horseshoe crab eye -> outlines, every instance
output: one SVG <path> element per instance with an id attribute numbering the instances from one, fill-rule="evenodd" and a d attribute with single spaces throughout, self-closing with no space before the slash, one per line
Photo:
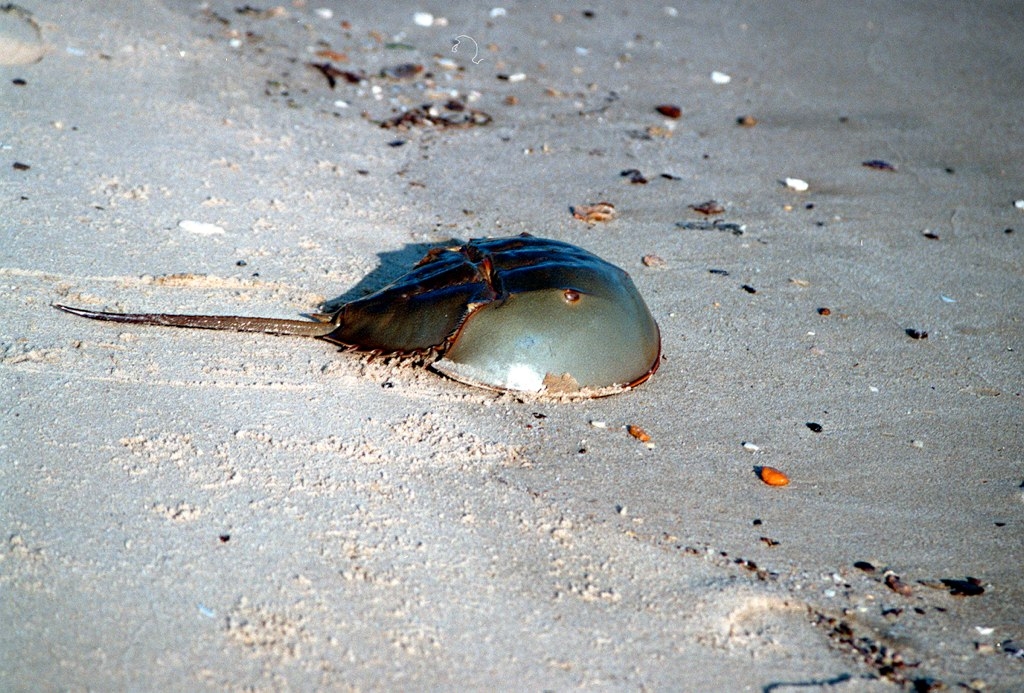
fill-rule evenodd
<path id="1" fill-rule="evenodd" d="M 581 296 L 579 292 L 573 289 L 564 289 L 563 295 L 565 302 L 571 305 L 576 303 L 580 300 Z"/>

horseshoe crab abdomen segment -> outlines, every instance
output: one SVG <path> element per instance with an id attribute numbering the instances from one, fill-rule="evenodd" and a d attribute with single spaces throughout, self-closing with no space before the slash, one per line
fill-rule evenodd
<path id="1" fill-rule="evenodd" d="M 502 302 L 483 306 L 469 316 L 445 357 L 434 364 L 435 369 L 458 380 L 491 388 L 536 392 L 543 391 L 553 382 L 566 390 L 585 389 L 595 390 L 641 383 L 656 370 L 660 356 L 660 334 L 656 323 L 627 275 L 619 269 L 620 275 L 589 292 L 572 288 L 547 288 L 511 294 Z"/>
<path id="2" fill-rule="evenodd" d="M 447 250 L 428 255 L 416 268 L 392 284 L 366 297 L 345 304 L 333 319 L 339 326 L 324 339 L 363 350 L 390 353 L 421 352 L 441 347 L 457 331 L 473 305 L 493 301 L 493 292 L 474 264 L 457 252 Z"/>

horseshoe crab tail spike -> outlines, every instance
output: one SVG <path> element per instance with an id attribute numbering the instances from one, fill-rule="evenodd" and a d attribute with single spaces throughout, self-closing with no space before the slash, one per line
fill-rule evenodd
<path id="1" fill-rule="evenodd" d="M 72 314 L 92 319 L 124 323 L 249 332 L 317 337 L 322 337 L 334 331 L 338 327 L 330 320 L 330 316 L 324 316 L 315 322 L 310 321 L 270 318 L 234 316 L 185 315 L 150 313 L 132 314 L 95 311 L 58 304 L 53 304 L 54 308 Z"/>

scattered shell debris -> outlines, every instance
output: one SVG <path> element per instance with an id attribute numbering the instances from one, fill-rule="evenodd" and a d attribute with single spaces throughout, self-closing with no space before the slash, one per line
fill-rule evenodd
<path id="1" fill-rule="evenodd" d="M 392 129 L 407 130 L 412 127 L 425 126 L 444 129 L 451 128 L 464 128 L 487 125 L 492 122 L 492 117 L 483 111 L 468 108 L 459 101 L 450 101 L 445 103 L 444 108 L 452 114 L 443 114 L 441 110 L 432 104 L 411 109 L 391 118 L 378 122 L 383 129 Z"/>

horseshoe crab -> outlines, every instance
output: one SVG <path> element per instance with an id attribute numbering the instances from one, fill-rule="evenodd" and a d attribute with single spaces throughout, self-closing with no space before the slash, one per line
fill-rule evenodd
<path id="1" fill-rule="evenodd" d="M 461 382 L 489 389 L 593 397 L 616 393 L 643 383 L 657 370 L 660 360 L 660 331 L 627 272 L 574 245 L 524 234 L 514 237 L 472 240 L 461 247 L 432 249 L 411 271 L 380 291 L 350 302 L 323 306 L 328 312 L 311 314 L 312 321 L 233 316 L 108 313 L 54 304 L 54 308 L 87 318 L 126 323 L 311 336 L 374 355 L 414 356 L 429 361 L 432 369 Z"/>

